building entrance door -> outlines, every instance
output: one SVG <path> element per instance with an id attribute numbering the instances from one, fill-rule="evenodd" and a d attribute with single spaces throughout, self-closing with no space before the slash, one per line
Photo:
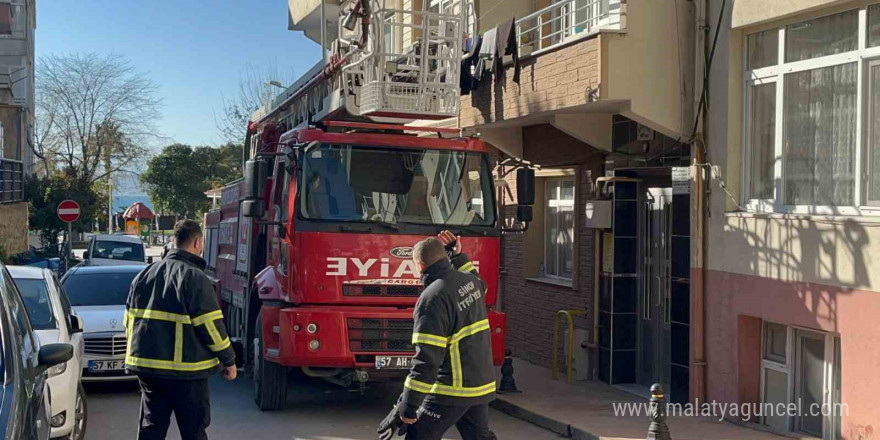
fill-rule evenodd
<path id="1" fill-rule="evenodd" d="M 639 323 L 637 361 L 637 383 L 647 386 L 659 382 L 669 389 L 670 374 L 670 286 L 672 211 L 672 189 L 667 188 L 649 188 L 646 193 L 640 218 L 640 255 L 639 278 L 640 282 L 638 311 Z"/>

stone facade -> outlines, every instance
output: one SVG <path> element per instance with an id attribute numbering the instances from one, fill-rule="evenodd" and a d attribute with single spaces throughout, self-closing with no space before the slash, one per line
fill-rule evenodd
<path id="1" fill-rule="evenodd" d="M 591 95 L 598 93 L 600 83 L 599 42 L 598 35 L 533 56 L 528 56 L 521 60 L 521 76 L 519 84 L 513 81 L 513 66 L 506 66 L 503 73 L 497 76 L 497 81 L 489 74 L 470 95 L 461 96 L 460 126 L 464 128 L 515 118 L 538 112 L 550 111 L 587 103 Z"/>
<path id="2" fill-rule="evenodd" d="M 0 204 L 0 249 L 8 255 L 22 252 L 28 249 L 28 203 L 11 203 L 9 204 Z"/>

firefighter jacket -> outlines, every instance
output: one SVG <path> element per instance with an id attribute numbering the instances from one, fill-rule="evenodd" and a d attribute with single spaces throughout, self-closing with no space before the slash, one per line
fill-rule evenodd
<path id="1" fill-rule="evenodd" d="M 412 341 L 416 351 L 413 360 L 413 365 L 404 385 L 401 413 L 412 417 L 415 410 L 425 401 L 445 405 L 477 405 L 490 402 L 494 397 L 495 385 L 490 338 L 491 334 L 485 302 L 486 285 L 476 274 L 475 267 L 464 254 L 459 254 L 451 261 L 444 259 L 426 268 L 422 276 L 422 281 L 425 287 L 414 309 L 414 330 Z"/>
<path id="2" fill-rule="evenodd" d="M 223 320 L 213 285 L 203 271 L 206 265 L 205 259 L 182 250 L 174 249 L 162 260 L 147 267 L 133 280 L 126 306 L 124 321 L 128 343 L 125 362 L 126 368 L 140 375 L 161 376 L 179 378 L 204 378 L 219 370 L 219 365 L 232 366 L 235 362 L 235 357 Z"/>

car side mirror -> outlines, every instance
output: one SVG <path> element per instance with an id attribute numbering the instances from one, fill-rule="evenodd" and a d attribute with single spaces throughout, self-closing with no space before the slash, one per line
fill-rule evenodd
<path id="1" fill-rule="evenodd" d="M 153 258 L 152 256 L 148 256 L 146 262 L 149 264 L 153 263 Z"/>
<path id="2" fill-rule="evenodd" d="M 78 333 L 82 333 L 84 330 L 84 322 L 82 318 L 76 315 L 71 315 L 71 333 L 73 334 Z"/>
<path id="3" fill-rule="evenodd" d="M 84 251 L 83 255 L 83 259 L 89 259 L 89 256 L 90 254 L 88 250 Z"/>
<path id="4" fill-rule="evenodd" d="M 66 362 L 72 358 L 73 354 L 73 348 L 71 344 L 62 343 L 60 344 L 48 344 L 41 347 L 38 353 L 38 366 L 41 372 L 56 365 Z"/>

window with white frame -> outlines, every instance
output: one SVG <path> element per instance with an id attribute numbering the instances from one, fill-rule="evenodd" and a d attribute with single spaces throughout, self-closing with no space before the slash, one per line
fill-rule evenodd
<path id="1" fill-rule="evenodd" d="M 574 201 L 575 191 L 573 178 L 548 179 L 545 184 L 545 228 L 544 276 L 571 280 L 573 276 L 574 234 Z"/>
<path id="2" fill-rule="evenodd" d="M 873 206 L 880 207 L 880 169 L 880 138 L 880 3 L 749 34 L 745 37 L 745 128 L 744 187 L 750 208 L 765 211 L 812 213 L 859 214 Z"/>
<path id="3" fill-rule="evenodd" d="M 763 328 L 761 382 L 761 423 L 776 430 L 804 433 L 828 440 L 840 439 L 840 418 L 847 408 L 841 404 L 840 369 L 840 338 L 830 334 L 764 321 Z M 793 405 L 798 411 L 789 411 Z"/>

